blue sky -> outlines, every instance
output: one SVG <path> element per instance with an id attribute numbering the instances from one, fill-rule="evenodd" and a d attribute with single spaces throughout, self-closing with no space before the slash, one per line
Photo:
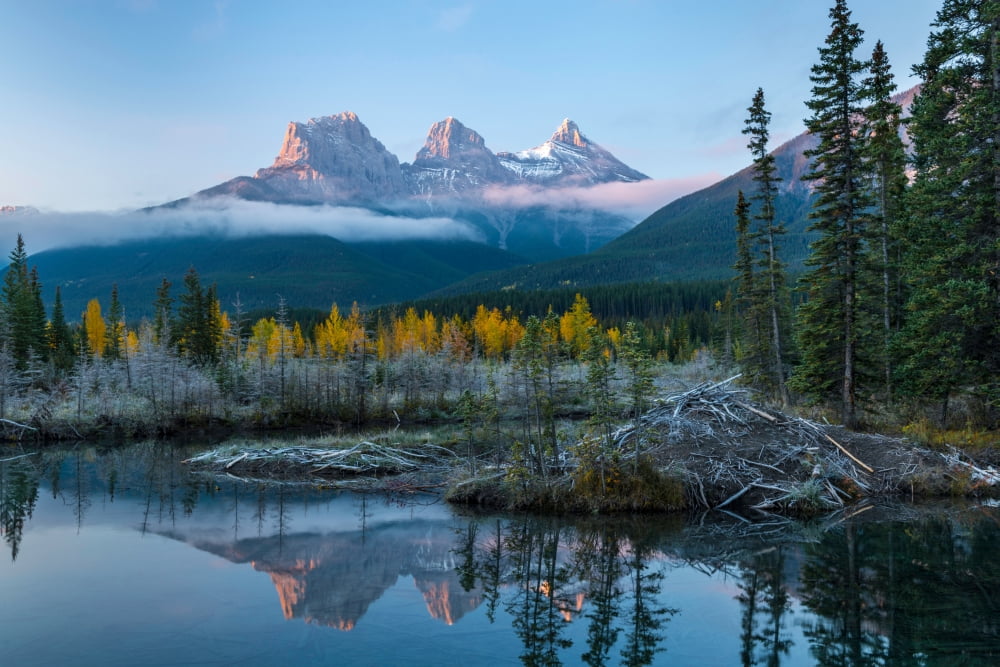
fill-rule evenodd
<path id="1" fill-rule="evenodd" d="M 452 115 L 482 134 L 492 150 L 522 150 L 545 141 L 565 116 L 576 120 L 584 133 L 648 176 L 691 189 L 730 174 L 750 162 L 740 130 L 755 88 L 765 89 L 775 144 L 802 131 L 810 85 L 807 74 L 829 29 L 829 0 L 527 0 L 300 2 L 160 0 L 34 0 L 0 5 L 0 204 L 23 204 L 56 211 L 122 210 L 169 201 L 272 163 L 288 122 L 352 110 L 401 161 L 411 161 L 432 123 Z M 884 41 L 901 89 L 914 84 L 909 67 L 920 59 L 939 0 L 849 0 L 853 16 L 866 32 L 865 54 L 878 38 Z"/>

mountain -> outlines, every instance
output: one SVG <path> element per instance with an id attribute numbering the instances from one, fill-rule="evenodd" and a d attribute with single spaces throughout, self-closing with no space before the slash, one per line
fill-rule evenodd
<path id="1" fill-rule="evenodd" d="M 404 174 L 412 195 L 423 197 L 446 196 L 462 196 L 477 192 L 486 186 L 512 184 L 515 180 L 513 174 L 503 166 L 495 154 L 486 147 L 483 137 L 454 118 L 450 117 L 431 126 L 425 144 L 417 154 L 412 164 L 403 164 Z"/>
<path id="2" fill-rule="evenodd" d="M 751 192 L 754 184 L 752 167 L 748 167 L 719 182 L 674 201 L 655 212 L 640 223 L 592 253 L 522 266 L 467 278 L 436 293 L 442 295 L 495 290 L 515 286 L 519 289 L 547 289 L 562 285 L 587 286 L 638 281 L 711 280 L 729 277 L 735 258 L 735 220 L 733 213 L 738 191 Z M 781 241 L 782 253 L 791 271 L 798 270 L 807 255 L 810 236 L 806 230 L 809 205 L 809 188 L 800 178 L 808 164 L 801 152 L 816 144 L 811 135 L 803 134 L 777 148 L 773 153 L 776 159 L 777 173 L 782 179 L 776 203 L 777 216 L 786 222 L 787 232 Z"/>
<path id="3" fill-rule="evenodd" d="M 37 267 L 43 283 L 45 302 L 51 305 L 55 286 L 60 285 L 64 307 L 69 319 L 82 312 L 92 297 L 106 305 L 114 283 L 120 285 L 120 298 L 130 320 L 151 314 L 156 290 L 164 277 L 172 283 L 175 297 L 181 293 L 185 273 L 194 265 L 203 285 L 216 284 L 222 308 L 231 312 L 238 296 L 244 311 L 276 307 L 280 294 L 290 307 L 328 310 L 335 301 L 343 308 L 354 302 L 367 306 L 412 299 L 462 279 L 478 271 L 501 269 L 524 263 L 523 258 L 474 242 L 399 241 L 394 243 L 349 245 L 324 235 L 281 235 L 243 238 L 211 237 L 165 238 L 124 243 L 112 246 L 53 249 L 30 255 L 29 264 Z"/>
<path id="4" fill-rule="evenodd" d="M 410 194 L 397 158 L 375 138 L 352 111 L 331 116 L 312 119 L 305 123 L 291 122 L 287 127 L 280 151 L 270 167 L 259 169 L 253 178 L 240 177 L 198 193 L 201 197 L 226 194 L 247 199 L 301 204 L 330 203 L 346 204 L 391 201 Z"/>
<path id="5" fill-rule="evenodd" d="M 584 186 L 612 182 L 635 182 L 648 179 L 649 177 L 627 166 L 602 147 L 592 142 L 583 135 L 576 123 L 566 118 L 548 141 L 534 148 L 516 153 L 499 153 L 497 157 L 503 166 L 523 181 L 545 186 Z"/>
<path id="6" fill-rule="evenodd" d="M 563 285 L 586 286 L 641 281 L 709 280 L 731 278 L 735 254 L 735 219 L 733 212 L 739 191 L 754 192 L 753 169 L 751 165 L 712 185 L 669 203 L 623 234 L 589 254 L 533 264 L 471 277 L 436 293 L 442 295 L 492 291 L 515 286 L 520 289 L 547 289 Z M 777 219 L 785 223 L 787 233 L 780 241 L 781 255 L 791 272 L 802 270 L 813 235 L 808 231 L 811 189 L 802 179 L 811 165 L 804 152 L 817 146 L 817 140 L 808 133 L 803 133 L 774 149 L 776 172 L 781 179 L 775 204 Z M 914 87 L 895 96 L 894 101 L 901 106 L 905 118 L 920 87 Z M 905 130 L 900 133 L 908 143 Z"/>
<path id="7" fill-rule="evenodd" d="M 633 226 L 636 221 L 599 210 L 557 207 L 545 193 L 558 189 L 587 187 L 610 182 L 635 182 L 649 178 L 616 159 L 611 153 L 586 137 L 575 122 L 566 118 L 547 141 L 534 148 L 516 152 L 492 152 L 481 135 L 452 117 L 433 124 L 412 163 L 402 163 L 379 142 L 353 112 L 289 123 L 279 153 L 270 167 L 259 169 L 254 176 L 241 176 L 197 193 L 190 198 L 168 204 L 178 208 L 191 200 L 224 196 L 283 204 L 360 206 L 412 217 L 445 216 L 463 221 L 479 230 L 485 243 L 515 252 L 535 262 L 592 251 Z M 513 186 L 527 187 L 531 196 L 524 198 L 524 190 L 505 190 Z"/>

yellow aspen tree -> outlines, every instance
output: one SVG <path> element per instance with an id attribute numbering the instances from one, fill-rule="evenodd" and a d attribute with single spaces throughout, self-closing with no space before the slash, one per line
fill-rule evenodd
<path id="1" fill-rule="evenodd" d="M 480 304 L 477 309 L 473 324 L 476 336 L 480 343 L 484 356 L 497 359 L 502 357 L 505 347 L 506 338 L 505 325 L 502 314 L 497 308 L 487 311 L 484 305 Z"/>
<path id="2" fill-rule="evenodd" d="M 358 304 L 354 301 L 349 318 L 346 320 L 345 327 L 347 335 L 346 351 L 362 351 L 368 349 L 369 341 L 367 331 L 365 330 L 364 321 Z"/>
<path id="3" fill-rule="evenodd" d="M 560 329 L 563 339 L 569 347 L 571 355 L 578 357 L 589 348 L 590 337 L 588 333 L 589 329 L 597 326 L 597 321 L 591 313 L 589 303 L 581 294 L 577 293 L 573 304 L 569 310 L 564 313 L 560 320 Z"/>
<path id="4" fill-rule="evenodd" d="M 380 320 L 377 327 L 376 340 L 376 352 L 379 360 L 383 361 L 389 359 L 392 354 L 392 348 L 391 333 Z"/>
<path id="5" fill-rule="evenodd" d="M 127 358 L 134 358 L 140 348 L 139 338 L 136 332 L 132 330 L 127 330 L 124 341 Z"/>
<path id="6" fill-rule="evenodd" d="M 442 323 L 441 342 L 442 348 L 447 350 L 452 359 L 459 362 L 468 362 L 472 356 L 472 350 L 468 338 L 465 333 L 463 323 L 459 315 L 455 315 L 450 320 L 446 320 Z"/>
<path id="7" fill-rule="evenodd" d="M 317 326 L 314 333 L 317 354 L 325 358 L 342 358 L 348 346 L 348 325 L 340 313 L 338 305 L 333 303 L 329 316 Z"/>
<path id="8" fill-rule="evenodd" d="M 524 336 L 525 328 L 520 323 L 516 315 L 511 314 L 508 308 L 506 318 L 504 324 L 504 353 L 511 352 Z"/>
<path id="9" fill-rule="evenodd" d="M 251 329 L 251 335 L 248 342 L 247 351 L 248 357 L 258 358 L 263 361 L 270 358 L 269 351 L 269 343 L 272 337 L 276 324 L 273 318 L 262 318 L 255 323 Z"/>
<path id="10" fill-rule="evenodd" d="M 606 330 L 606 336 L 610 345 L 610 347 L 616 355 L 619 354 L 622 336 L 620 329 L 617 327 L 612 327 Z"/>
<path id="11" fill-rule="evenodd" d="M 419 341 L 422 348 L 427 354 L 434 354 L 440 350 L 441 341 L 438 327 L 437 318 L 429 311 L 425 310 L 423 315 L 418 324 Z"/>
<path id="12" fill-rule="evenodd" d="M 308 356 L 308 345 L 303 336 L 300 324 L 295 321 L 291 334 L 291 341 L 293 354 L 297 358 L 302 358 Z"/>
<path id="13" fill-rule="evenodd" d="M 84 328 L 86 332 L 91 355 L 99 357 L 103 356 L 103 349 L 105 344 L 106 326 L 98 299 L 94 298 L 89 301 L 84 316 Z"/>

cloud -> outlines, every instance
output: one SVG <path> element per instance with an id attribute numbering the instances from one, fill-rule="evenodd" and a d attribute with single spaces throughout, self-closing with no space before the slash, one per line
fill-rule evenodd
<path id="1" fill-rule="evenodd" d="M 553 209 L 596 209 L 621 215 L 637 221 L 642 219 L 677 198 L 719 181 L 722 177 L 714 172 L 681 179 L 652 179 L 631 183 L 614 182 L 585 187 L 552 188 L 524 185 L 488 188 L 483 197 L 489 203 L 498 206 L 517 208 L 543 207 Z"/>
<path id="2" fill-rule="evenodd" d="M 111 245 L 121 242 L 154 238 L 210 235 L 222 235 L 236 238 L 261 235 L 314 233 L 328 235 L 346 242 L 393 240 L 482 240 L 481 234 L 468 224 L 445 217 L 416 218 L 384 215 L 363 209 L 348 207 L 283 205 L 226 198 L 215 198 L 208 200 L 195 201 L 173 208 L 158 208 L 145 211 L 76 213 L 35 212 L 0 216 L 0 241 L 5 241 L 8 248 L 13 248 L 18 233 L 22 233 L 30 254 L 52 248 L 91 245 Z"/>

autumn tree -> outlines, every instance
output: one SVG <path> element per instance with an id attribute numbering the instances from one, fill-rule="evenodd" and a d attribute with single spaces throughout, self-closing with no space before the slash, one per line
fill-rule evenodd
<path id="1" fill-rule="evenodd" d="M 96 298 L 89 301 L 83 316 L 83 332 L 87 345 L 87 349 L 90 355 L 100 357 L 104 354 L 107 327 L 101 311 L 101 307 L 99 302 Z"/>
<path id="2" fill-rule="evenodd" d="M 560 329 L 562 337 L 568 347 L 570 354 L 574 357 L 579 357 L 584 354 L 589 347 L 591 339 L 589 329 L 597 326 L 597 321 L 591 312 L 590 306 L 586 298 L 577 293 L 570 309 L 563 314 L 560 320 Z"/>

